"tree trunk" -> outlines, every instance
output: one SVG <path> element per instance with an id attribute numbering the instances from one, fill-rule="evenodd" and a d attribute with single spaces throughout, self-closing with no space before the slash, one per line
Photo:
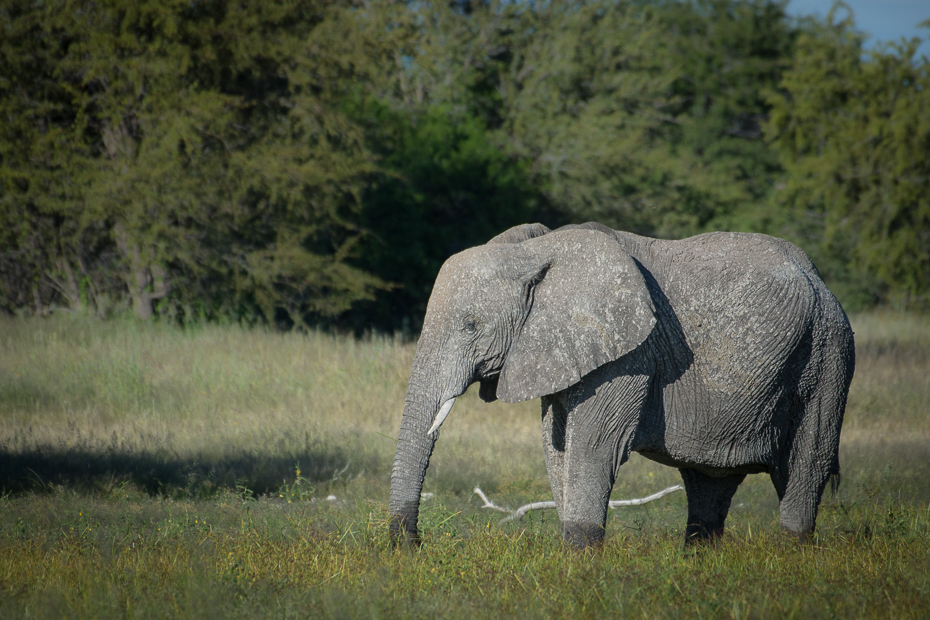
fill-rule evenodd
<path id="1" fill-rule="evenodd" d="M 56 270 L 51 273 L 46 272 L 46 275 L 52 286 L 65 300 L 70 310 L 80 313 L 84 308 L 79 286 L 72 267 L 67 258 L 61 257 L 55 261 Z"/>
<path id="2" fill-rule="evenodd" d="M 147 320 L 151 318 L 154 312 L 154 301 L 167 295 L 169 289 L 165 281 L 165 271 L 159 266 L 142 259 L 139 245 L 137 241 L 130 239 L 122 225 L 117 224 L 114 228 L 117 245 L 128 265 L 128 273 L 124 273 L 124 280 L 128 287 L 133 306 L 133 311 L 136 317 L 143 320 Z"/>

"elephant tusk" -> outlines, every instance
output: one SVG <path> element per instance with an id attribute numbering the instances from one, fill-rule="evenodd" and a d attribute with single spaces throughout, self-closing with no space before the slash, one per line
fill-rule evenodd
<path id="1" fill-rule="evenodd" d="M 431 427 L 426 434 L 431 434 L 439 429 L 439 428 L 449 413 L 455 401 L 455 396 L 445 402 L 440 409 Z"/>

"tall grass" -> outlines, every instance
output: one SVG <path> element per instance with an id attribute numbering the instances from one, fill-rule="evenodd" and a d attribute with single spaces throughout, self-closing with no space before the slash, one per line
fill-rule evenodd
<path id="1" fill-rule="evenodd" d="M 5 319 L 0 322 L 0 434 L 4 458 L 14 456 L 30 467 L 16 480 L 3 480 L 5 488 L 19 490 L 60 482 L 98 484 L 100 474 L 128 475 L 133 482 L 182 490 L 196 481 L 200 493 L 239 481 L 259 493 L 275 488 L 297 463 L 318 482 L 334 477 L 364 476 L 382 481 L 391 461 L 415 345 L 379 336 L 362 341 L 316 333 L 292 334 L 209 325 L 182 331 L 158 324 L 104 323 L 65 316 L 39 322 Z M 456 407 L 456 424 L 444 434 L 445 456 L 437 455 L 432 477 L 457 491 L 470 490 L 482 477 L 496 479 L 502 466 L 517 480 L 536 480 L 543 471 L 536 431 L 537 405 L 482 407 L 473 391 Z M 69 455 L 84 461 L 84 468 L 61 467 Z"/>
<path id="2" fill-rule="evenodd" d="M 925 617 L 930 615 L 930 384 L 930 320 L 896 315 L 853 316 L 858 360 L 842 437 L 843 486 L 822 504 L 815 545 L 795 547 L 778 532 L 777 498 L 766 476 L 750 476 L 734 498 L 726 539 L 717 547 L 689 555 L 680 546 L 686 508 L 683 493 L 611 514 L 604 548 L 577 555 L 559 543 L 555 513 L 532 513 L 521 522 L 497 526 L 498 513 L 483 512 L 471 488 L 481 486 L 498 503 L 513 506 L 551 496 L 542 459 L 538 403 L 485 405 L 472 390 L 459 400 L 444 428 L 428 473 L 421 522 L 426 542 L 417 552 L 390 549 L 385 524 L 390 469 L 414 345 L 383 336 L 361 340 L 316 333 L 300 334 L 208 325 L 181 330 L 158 324 L 106 323 L 63 315 L 44 320 L 0 319 L 0 488 L 7 492 L 0 504 L 0 616 L 285 617 L 567 616 L 726 617 Z M 614 498 L 642 496 L 679 481 L 677 472 L 636 456 L 622 468 Z"/>

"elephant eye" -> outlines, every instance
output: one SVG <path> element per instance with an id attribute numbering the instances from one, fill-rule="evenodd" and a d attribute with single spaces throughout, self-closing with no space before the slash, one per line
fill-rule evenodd
<path id="1" fill-rule="evenodd" d="M 465 332 L 469 334 L 473 334 L 477 331 L 478 323 L 476 319 L 472 317 L 467 317 L 464 322 L 463 328 Z"/>

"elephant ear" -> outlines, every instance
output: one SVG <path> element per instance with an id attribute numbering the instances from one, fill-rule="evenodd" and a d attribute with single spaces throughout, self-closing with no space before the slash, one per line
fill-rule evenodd
<path id="1" fill-rule="evenodd" d="M 529 280 L 531 308 L 519 334 L 512 344 L 501 372 L 496 392 L 498 398 L 505 402 L 518 402 L 557 392 L 576 383 L 585 375 L 602 365 L 615 360 L 639 346 L 648 336 L 656 322 L 652 300 L 642 275 L 635 261 L 614 239 L 599 231 L 575 229 L 552 233 L 520 244 L 527 254 L 528 267 L 520 271 L 536 275 Z"/>

